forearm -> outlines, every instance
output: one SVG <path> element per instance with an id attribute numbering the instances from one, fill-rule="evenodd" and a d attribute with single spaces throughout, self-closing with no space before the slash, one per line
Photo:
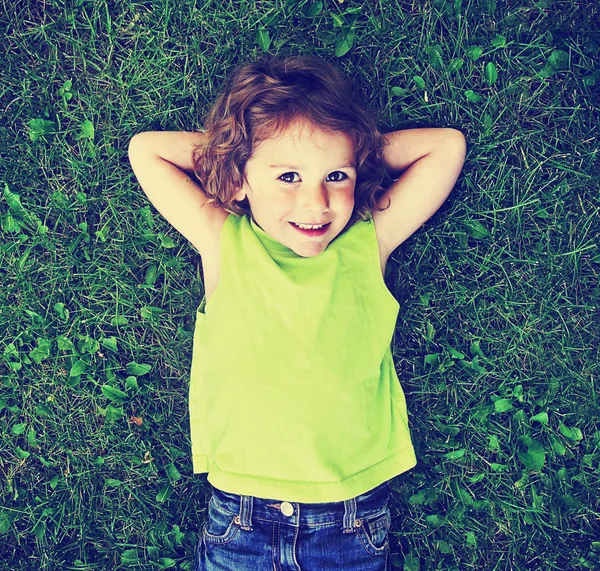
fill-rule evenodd
<path id="1" fill-rule="evenodd" d="M 140 147 L 150 154 L 163 159 L 184 171 L 191 173 L 193 169 L 192 153 L 194 146 L 199 144 L 206 135 L 200 132 L 170 131 L 147 131 L 135 135 L 136 141 Z"/>
<path id="2" fill-rule="evenodd" d="M 464 145 L 464 137 L 460 131 L 449 128 L 421 128 L 415 129 L 400 130 L 384 134 L 387 143 L 383 152 L 385 165 L 392 175 L 398 175 L 419 160 L 433 153 L 441 153 L 450 151 L 457 145 Z"/>

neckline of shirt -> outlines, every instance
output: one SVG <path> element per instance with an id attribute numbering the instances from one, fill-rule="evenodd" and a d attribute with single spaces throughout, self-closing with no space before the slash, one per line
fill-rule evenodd
<path id="1" fill-rule="evenodd" d="M 247 215 L 252 229 L 261 242 L 268 251 L 274 251 L 290 257 L 296 257 L 301 257 L 292 250 L 274 239 L 263 230 L 254 220 L 252 216 Z"/>

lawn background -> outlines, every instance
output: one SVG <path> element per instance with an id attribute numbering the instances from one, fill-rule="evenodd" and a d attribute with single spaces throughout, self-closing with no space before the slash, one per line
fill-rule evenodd
<path id="1" fill-rule="evenodd" d="M 149 205 L 131 170 L 126 153 L 130 137 L 144 130 L 196 130 L 233 67 L 267 52 L 275 54 L 314 53 L 334 62 L 355 79 L 385 132 L 407 127 L 456 127 L 466 134 L 469 154 L 455 189 L 439 212 L 390 257 L 385 281 L 401 305 L 392 351 L 407 396 L 418 466 L 393 480 L 391 546 L 394 569 L 427 570 L 590 569 L 600 562 L 599 298 L 600 172 L 597 154 L 600 92 L 600 14 L 595 2 L 538 0 L 499 1 L 261 1 L 173 0 L 130 2 L 40 0 L 2 3 L 0 18 L 2 37 L 0 172 L 0 434 L 0 569 L 10 570 L 191 569 L 195 545 L 206 513 L 207 475 L 192 475 L 186 401 L 195 310 L 203 294 L 201 261 L 194 249 Z"/>

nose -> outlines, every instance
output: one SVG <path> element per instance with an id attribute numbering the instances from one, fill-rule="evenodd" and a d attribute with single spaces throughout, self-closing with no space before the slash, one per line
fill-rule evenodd
<path id="1" fill-rule="evenodd" d="M 323 211 L 329 208 L 329 197 L 326 185 L 322 182 L 308 186 L 308 184 L 303 190 L 301 197 L 302 206 L 305 211 L 316 211 L 318 212 Z"/>

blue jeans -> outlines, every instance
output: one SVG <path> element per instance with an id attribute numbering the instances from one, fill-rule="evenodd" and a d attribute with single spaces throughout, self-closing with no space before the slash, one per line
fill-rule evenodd
<path id="1" fill-rule="evenodd" d="M 197 548 L 195 571 L 322 571 L 333 570 L 356 571 L 391 571 L 388 531 L 391 523 L 389 507 L 389 481 L 365 493 L 346 501 L 327 503 L 298 503 L 233 494 L 212 487 L 212 495 L 208 504 L 208 513 Z"/>

